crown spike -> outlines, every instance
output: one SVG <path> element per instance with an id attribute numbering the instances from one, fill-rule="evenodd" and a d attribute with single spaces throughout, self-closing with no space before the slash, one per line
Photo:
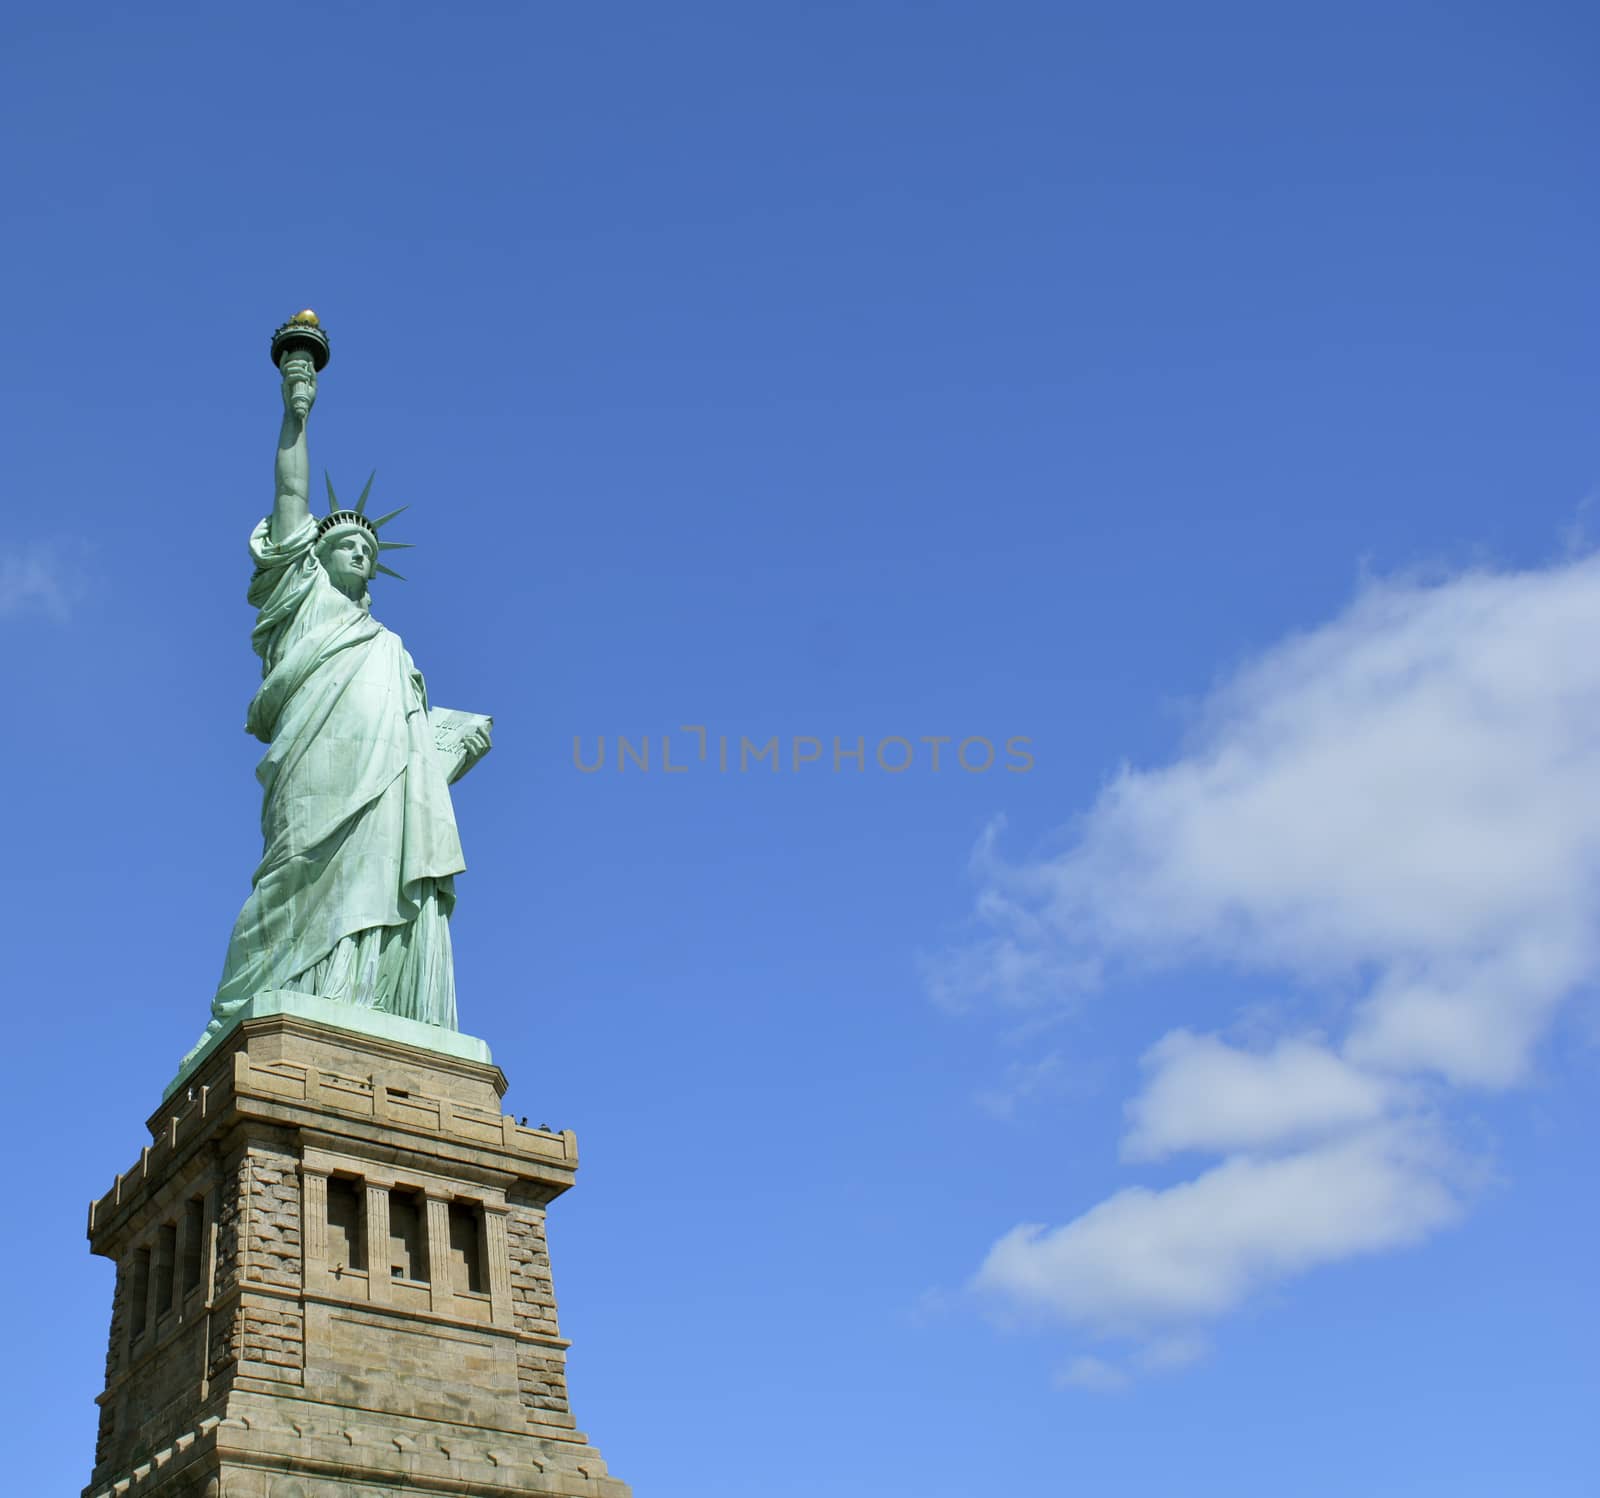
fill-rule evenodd
<path id="1" fill-rule="evenodd" d="M 318 521 L 317 532 L 318 541 L 338 530 L 357 528 L 366 533 L 380 552 L 396 549 L 411 549 L 412 543 L 380 540 L 378 530 L 410 506 L 403 505 L 374 520 L 364 513 L 376 475 L 375 468 L 370 474 L 353 509 L 340 506 L 330 474 L 326 469 L 324 474 L 329 498 L 329 513 Z M 400 580 L 406 580 L 403 576 L 374 558 L 374 570 Z"/>

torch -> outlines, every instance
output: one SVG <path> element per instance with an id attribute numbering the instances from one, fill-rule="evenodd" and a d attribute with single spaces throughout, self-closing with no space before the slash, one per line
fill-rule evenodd
<path id="1" fill-rule="evenodd" d="M 330 356 L 330 342 L 313 310 L 306 309 L 297 313 L 275 331 L 271 345 L 272 362 L 291 382 L 290 405 L 296 416 L 303 420 L 309 412 L 313 391 L 313 381 L 303 378 L 296 381 L 288 367 L 291 360 L 310 358 L 314 371 L 319 372 L 328 364 Z"/>

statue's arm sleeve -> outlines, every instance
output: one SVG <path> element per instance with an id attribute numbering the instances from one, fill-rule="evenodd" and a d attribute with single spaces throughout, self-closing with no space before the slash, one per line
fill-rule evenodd
<path id="1" fill-rule="evenodd" d="M 272 539 L 269 520 L 263 519 L 251 534 L 249 547 L 254 569 L 248 592 L 248 602 L 259 611 L 253 635 L 254 648 L 267 661 L 272 641 L 315 592 L 323 570 L 313 551 L 316 535 L 315 519 L 309 517 L 281 542 Z"/>
<path id="2" fill-rule="evenodd" d="M 274 585 L 285 570 L 315 559 L 312 554 L 316 536 L 316 520 L 308 515 L 283 541 L 273 539 L 270 519 L 264 519 L 257 524 L 250 537 L 249 549 L 254 568 L 252 590 L 257 579 L 270 578 Z"/>

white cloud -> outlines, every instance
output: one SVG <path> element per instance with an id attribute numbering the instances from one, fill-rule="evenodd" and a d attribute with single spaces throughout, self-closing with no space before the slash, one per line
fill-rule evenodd
<path id="1" fill-rule="evenodd" d="M 1600 876 L 1600 652 L 1600 559 L 1535 573 L 1467 576 L 1434 588 L 1397 582 L 1369 587 L 1344 616 L 1267 654 L 1213 694 L 1191 751 L 1164 769 L 1122 771 L 1089 811 L 1072 845 L 1059 858 L 1005 865 L 986 842 L 979 849 L 981 939 L 938 965 L 947 1001 L 1042 983 L 1062 997 L 1113 958 L 1141 962 L 1213 959 L 1310 978 L 1375 971 L 1362 1024 L 1365 1062 L 1436 1070 L 1455 1080 L 1502 1087 L 1520 1078 L 1552 1007 L 1596 968 Z M 985 951 L 1004 954 L 998 972 L 981 964 Z"/>
<path id="2" fill-rule="evenodd" d="M 1415 1125 L 1386 1124 L 1280 1158 L 1232 1157 L 1192 1180 L 1160 1191 L 1128 1186 L 1061 1228 L 1022 1224 L 994 1244 L 977 1276 L 977 1285 L 1099 1335 L 1154 1337 L 1234 1310 L 1251 1292 L 1321 1264 L 1416 1242 L 1458 1216 L 1458 1195 L 1448 1184 L 1449 1162 L 1436 1140 Z"/>
<path id="3" fill-rule="evenodd" d="M 45 543 L 20 544 L 0 542 L 0 618 L 36 609 L 60 620 L 68 617 L 83 591 L 83 580 L 79 570 L 65 560 L 58 548 Z"/>
<path id="4" fill-rule="evenodd" d="M 1414 1243 L 1458 1217 L 1458 1176 L 1422 1109 L 1454 1088 L 1503 1089 L 1525 1081 L 1557 1008 L 1600 974 L 1600 557 L 1542 570 L 1374 583 L 1329 624 L 1276 646 L 1221 684 L 1202 706 L 1190 744 L 1165 767 L 1121 770 L 1074 827 L 1063 852 L 1014 863 L 999 856 L 996 825 L 975 852 L 977 938 L 935 964 L 947 1005 L 1002 999 L 1009 1008 L 1075 999 L 1130 968 L 1203 963 L 1275 975 L 1295 992 L 1344 1001 L 1327 1037 L 1280 1029 L 1247 1049 L 1183 1028 L 1146 1053 L 1144 1088 L 1128 1103 L 1124 1158 L 1143 1162 L 1194 1149 L 1228 1157 L 1192 1180 L 1158 1191 L 1131 1186 L 1057 1227 L 1019 1226 L 992 1247 L 978 1285 L 1091 1333 L 1153 1339 L 1223 1316 L 1260 1288 L 1324 1263 Z"/>
<path id="5" fill-rule="evenodd" d="M 1244 1149 L 1273 1149 L 1288 1142 L 1375 1122 L 1387 1114 L 1398 1099 L 1393 1083 L 1350 1065 L 1318 1042 L 1304 1038 L 1283 1038 L 1269 1052 L 1253 1053 L 1233 1048 L 1217 1037 L 1178 1030 L 1169 1033 L 1145 1054 L 1142 1064 L 1150 1075 L 1144 1089 L 1126 1108 L 1130 1126 L 1121 1148 L 1124 1160 L 1156 1160 L 1186 1149 L 1223 1153 Z"/>

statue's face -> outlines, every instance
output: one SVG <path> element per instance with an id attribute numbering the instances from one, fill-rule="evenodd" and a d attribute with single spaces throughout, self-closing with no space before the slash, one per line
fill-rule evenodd
<path id="1" fill-rule="evenodd" d="M 377 551 L 374 541 L 363 531 L 352 528 L 338 531 L 319 546 L 318 555 L 331 581 L 338 590 L 354 600 L 360 599 L 373 575 Z"/>

